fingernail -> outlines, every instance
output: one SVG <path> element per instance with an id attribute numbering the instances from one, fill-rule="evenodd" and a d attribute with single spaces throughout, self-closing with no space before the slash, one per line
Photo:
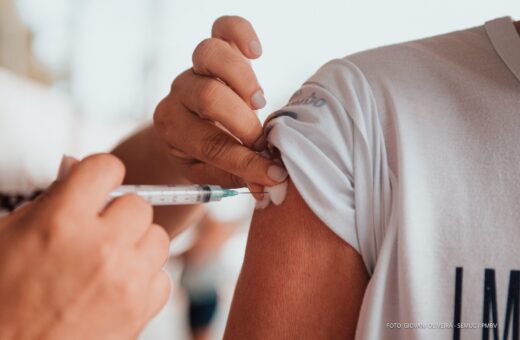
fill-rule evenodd
<path id="1" fill-rule="evenodd" d="M 268 169 L 267 174 L 271 179 L 277 182 L 282 182 L 287 178 L 288 174 L 286 170 L 280 166 L 278 165 L 271 165 Z"/>
<path id="2" fill-rule="evenodd" d="M 249 48 L 251 53 L 256 57 L 257 57 L 261 56 L 262 52 L 262 48 L 259 42 L 255 40 L 252 40 L 249 44 Z"/>
<path id="3" fill-rule="evenodd" d="M 72 166 L 76 161 L 74 158 L 63 154 L 62 159 L 59 168 L 57 176 L 57 180 L 63 179 L 70 171 L 72 167 Z"/>
<path id="4" fill-rule="evenodd" d="M 281 159 L 280 158 L 277 158 L 273 159 L 273 161 L 274 162 L 280 165 L 281 166 L 283 166 L 283 163 Z"/>
<path id="5" fill-rule="evenodd" d="M 258 139 L 253 146 L 253 147 L 255 151 L 262 151 L 266 149 L 267 145 L 267 140 L 265 136 L 263 134 L 262 136 L 258 138 Z"/>
<path id="6" fill-rule="evenodd" d="M 252 94 L 251 101 L 255 109 L 259 109 L 263 108 L 266 104 L 266 100 L 261 90 L 257 90 L 253 95 Z"/>

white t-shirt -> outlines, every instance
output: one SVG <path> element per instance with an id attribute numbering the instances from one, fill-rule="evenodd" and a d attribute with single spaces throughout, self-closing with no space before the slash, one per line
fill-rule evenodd
<path id="1" fill-rule="evenodd" d="M 327 63 L 296 92 L 286 107 L 272 115 L 266 126 L 270 143 L 279 149 L 292 180 L 303 198 L 318 217 L 339 236 L 360 253 L 371 277 L 363 302 L 357 330 L 357 339 L 489 339 L 501 339 L 507 327 L 510 340 L 515 332 L 519 332 L 520 284 L 520 52 L 520 38 L 511 19 L 507 17 L 491 21 L 482 26 L 416 41 L 369 50 Z M 484 323 L 498 322 L 498 338 L 493 337 L 496 329 L 482 327 Z"/>

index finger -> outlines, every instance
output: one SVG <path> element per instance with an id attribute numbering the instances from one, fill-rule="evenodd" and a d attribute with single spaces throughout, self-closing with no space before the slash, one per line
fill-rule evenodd
<path id="1" fill-rule="evenodd" d="M 46 201 L 50 204 L 58 204 L 61 208 L 76 211 L 98 213 L 105 206 L 109 192 L 122 183 L 125 171 L 124 166 L 120 160 L 109 154 L 97 154 L 86 158 L 74 166 L 69 174 L 59 181 L 55 185 L 47 195 Z"/>
<path id="2" fill-rule="evenodd" d="M 253 27 L 250 22 L 243 18 L 238 16 L 222 16 L 215 21 L 212 28 L 212 37 L 221 39 L 226 41 L 240 50 L 244 56 L 250 59 L 255 59 L 261 56 L 262 52 L 262 48 L 258 37 Z"/>

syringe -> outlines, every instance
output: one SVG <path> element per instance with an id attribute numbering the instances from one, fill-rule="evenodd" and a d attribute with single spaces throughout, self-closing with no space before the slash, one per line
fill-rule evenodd
<path id="1" fill-rule="evenodd" d="M 131 193 L 136 194 L 143 198 L 151 204 L 155 206 L 166 205 L 183 205 L 205 203 L 215 201 L 219 201 L 225 197 L 237 196 L 241 192 L 230 189 L 225 189 L 217 185 L 122 185 L 109 194 L 109 200 Z"/>

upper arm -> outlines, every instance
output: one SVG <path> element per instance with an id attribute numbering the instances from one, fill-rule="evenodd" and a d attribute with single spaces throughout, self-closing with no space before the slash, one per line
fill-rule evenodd
<path id="1" fill-rule="evenodd" d="M 279 206 L 272 205 L 264 210 L 256 211 L 250 231 L 244 263 L 236 289 L 225 335 L 227 339 L 353 339 L 360 307 L 368 279 L 368 275 L 361 257 L 355 250 L 323 224 L 302 199 L 292 183 L 289 183 L 288 193 L 284 202 Z"/>

